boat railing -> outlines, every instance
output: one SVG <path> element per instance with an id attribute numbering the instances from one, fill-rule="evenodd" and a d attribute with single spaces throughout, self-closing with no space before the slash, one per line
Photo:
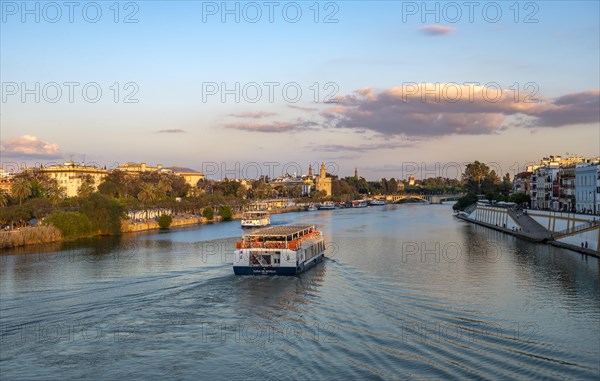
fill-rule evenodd
<path id="1" fill-rule="evenodd" d="M 294 240 L 288 241 L 286 246 L 286 241 L 264 241 L 248 240 L 240 241 L 236 242 L 236 249 L 258 248 L 277 249 L 287 249 L 296 250 L 301 247 L 302 242 L 308 239 L 320 236 L 322 234 L 318 231 L 314 231 Z"/>

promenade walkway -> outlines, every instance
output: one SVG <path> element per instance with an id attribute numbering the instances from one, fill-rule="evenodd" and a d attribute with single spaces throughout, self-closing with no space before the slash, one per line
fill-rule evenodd
<path id="1" fill-rule="evenodd" d="M 509 215 L 518 223 L 522 230 L 519 234 L 527 235 L 527 236 L 536 240 L 543 240 L 552 238 L 550 232 L 541 225 L 531 217 L 521 212 L 517 212 L 508 208 Z"/>

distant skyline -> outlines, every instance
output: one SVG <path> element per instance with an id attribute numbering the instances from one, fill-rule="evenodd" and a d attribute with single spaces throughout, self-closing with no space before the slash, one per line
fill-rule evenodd
<path id="1" fill-rule="evenodd" d="M 477 160 L 492 164 L 513 175 L 544 156 L 574 154 L 590 157 L 600 156 L 600 47 L 599 3 L 595 1 L 565 2 L 519 2 L 518 13 L 513 3 L 482 2 L 475 10 L 449 8 L 445 2 L 428 2 L 429 13 L 420 8 L 423 2 L 319 2 L 318 15 L 313 3 L 276 2 L 271 23 L 268 18 L 269 9 L 257 1 L 257 9 L 240 2 L 227 2 L 229 13 L 223 11 L 221 2 L 151 2 L 122 2 L 117 13 L 112 3 L 100 3 L 100 17 L 88 2 L 73 10 L 73 22 L 68 21 L 69 9 L 48 9 L 41 3 L 28 3 L 33 13 L 23 12 L 20 2 L 1 2 L 0 71 L 2 90 L 0 121 L 0 160 L 6 170 L 15 165 L 85 160 L 108 168 L 129 161 L 187 167 L 202 171 L 217 165 L 235 171 L 258 163 L 264 172 L 273 163 L 299 163 L 306 174 L 309 163 L 330 163 L 340 176 L 353 176 L 355 166 L 365 178 L 406 178 L 411 171 L 453 177 L 455 165 Z M 225 177 L 222 168 L 215 177 Z"/>

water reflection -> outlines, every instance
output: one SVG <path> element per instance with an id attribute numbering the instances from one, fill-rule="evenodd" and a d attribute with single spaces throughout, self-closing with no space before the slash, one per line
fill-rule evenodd
<path id="1" fill-rule="evenodd" d="M 251 375 L 263 379 L 280 379 L 280 370 L 289 368 L 290 359 L 303 365 L 294 370 L 294 378 L 318 379 L 471 378 L 594 378 L 600 370 L 597 360 L 600 353 L 600 275 L 599 260 L 554 247 L 522 241 L 488 229 L 456 220 L 447 205 L 390 205 L 384 207 L 273 215 L 273 224 L 314 223 L 321 227 L 329 247 L 329 259 L 297 277 L 235 277 L 230 266 L 236 239 L 242 234 L 238 221 L 178 229 L 167 232 L 151 232 L 18 249 L 0 257 L 0 334 L 3 338 L 0 365 L 3 379 L 68 378 L 95 378 L 98 374 L 87 370 L 90 356 L 105 379 L 116 379 L 125 372 L 141 379 L 175 377 L 184 379 L 211 378 L 245 379 Z M 97 339 L 21 341 L 18 329 L 23 324 L 40 324 L 44 327 L 100 326 L 104 335 Z M 124 340 L 105 340 L 116 335 Z"/>

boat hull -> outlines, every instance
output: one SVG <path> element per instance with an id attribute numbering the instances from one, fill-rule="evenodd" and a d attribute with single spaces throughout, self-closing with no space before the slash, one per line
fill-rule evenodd
<path id="1" fill-rule="evenodd" d="M 313 258 L 307 262 L 297 267 L 273 267 L 251 266 L 234 266 L 233 268 L 235 275 L 266 275 L 289 276 L 297 275 L 313 267 L 324 259 L 324 253 L 321 253 Z"/>

